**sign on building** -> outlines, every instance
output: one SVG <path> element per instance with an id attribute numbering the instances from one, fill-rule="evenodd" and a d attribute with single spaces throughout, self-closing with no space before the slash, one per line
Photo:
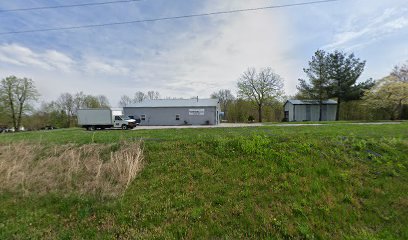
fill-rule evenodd
<path id="1" fill-rule="evenodd" d="M 204 116 L 205 114 L 205 109 L 189 109 L 189 115 L 192 116 Z"/>

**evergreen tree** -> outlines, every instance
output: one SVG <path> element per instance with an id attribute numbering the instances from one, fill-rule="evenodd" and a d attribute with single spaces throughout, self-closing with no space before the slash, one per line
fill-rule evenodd
<path id="1" fill-rule="evenodd" d="M 368 82 L 365 84 L 356 85 L 356 81 L 361 75 L 364 70 L 365 65 L 366 61 L 362 61 L 353 54 L 348 54 L 339 51 L 335 51 L 328 55 L 328 59 L 327 63 L 328 69 L 328 74 L 330 79 L 329 84 L 329 97 L 337 98 L 336 120 L 339 120 L 339 114 L 342 101 L 343 102 L 356 99 L 356 97 L 361 98 L 360 93 L 356 96 L 355 92 L 362 92 L 357 87 L 369 87 L 370 83 Z"/>
<path id="2" fill-rule="evenodd" d="M 328 98 L 329 83 L 329 78 L 328 59 L 329 55 L 323 50 L 317 50 L 311 60 L 308 64 L 310 67 L 302 69 L 308 78 L 308 80 L 303 79 L 299 79 L 299 85 L 296 87 L 299 91 L 299 95 L 306 97 L 305 98 L 319 100 L 319 121 L 323 120 L 322 119 L 322 110 L 323 100 Z"/>

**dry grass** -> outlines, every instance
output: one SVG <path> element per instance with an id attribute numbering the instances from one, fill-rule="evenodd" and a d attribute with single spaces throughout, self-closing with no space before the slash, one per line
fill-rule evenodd
<path id="1" fill-rule="evenodd" d="M 142 143 L 139 142 L 135 143 L 122 143 L 117 145 L 111 144 L 90 144 L 81 146 L 69 145 L 42 146 L 38 144 L 18 143 L 6 145 L 0 145 L 0 192 L 5 192 L 22 193 L 26 195 L 33 194 L 59 193 L 66 194 L 95 194 L 105 196 L 117 196 L 123 193 L 142 167 L 143 155 Z"/>

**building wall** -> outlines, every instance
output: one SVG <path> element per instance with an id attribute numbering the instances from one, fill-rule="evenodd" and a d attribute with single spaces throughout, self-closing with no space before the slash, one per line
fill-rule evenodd
<path id="1" fill-rule="evenodd" d="M 336 117 L 337 105 L 327 105 L 327 116 L 325 120 L 328 121 L 335 121 L 336 119 Z"/>
<path id="2" fill-rule="evenodd" d="M 293 114 L 294 113 L 293 110 L 293 104 L 289 102 L 286 102 L 285 106 L 284 107 L 284 111 L 288 111 L 289 113 L 288 121 L 290 122 L 294 121 Z"/>
<path id="3" fill-rule="evenodd" d="M 204 125 L 208 120 L 210 125 L 215 125 L 219 123 L 219 117 L 217 117 L 217 110 L 219 115 L 219 110 L 215 107 L 159 107 L 149 108 L 145 107 L 141 108 L 135 107 L 124 107 L 124 116 L 134 116 L 135 118 L 139 118 L 143 115 L 146 115 L 146 119 L 141 121 L 140 125 L 149 126 L 157 126 L 184 125 L 186 120 L 188 124 L 195 125 Z M 190 109 L 204 109 L 204 115 L 190 115 Z M 178 114 L 180 115 L 180 119 L 176 121 L 176 116 Z"/>
<path id="4" fill-rule="evenodd" d="M 317 105 L 294 105 L 295 107 L 295 120 L 298 121 L 319 121 L 319 106 Z M 309 107 L 309 115 L 307 112 Z"/>
<path id="5" fill-rule="evenodd" d="M 300 122 L 305 121 L 319 121 L 320 109 L 319 105 L 294 105 L 288 102 L 285 105 L 285 111 L 289 111 L 289 121 L 296 121 Z M 336 111 L 336 105 L 322 105 L 322 121 L 335 121 Z"/>

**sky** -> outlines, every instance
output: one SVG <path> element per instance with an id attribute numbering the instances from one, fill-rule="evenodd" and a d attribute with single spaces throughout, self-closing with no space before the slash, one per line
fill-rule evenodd
<path id="1" fill-rule="evenodd" d="M 341 0 L 333 2 L 221 15 L 83 29 L 0 35 L 0 79 L 12 75 L 33 79 L 41 95 L 40 101 L 54 101 L 61 93 L 82 91 L 87 94 L 108 96 L 112 106 L 117 106 L 121 95 L 133 96 L 135 92 L 154 90 L 160 92 L 161 96 L 189 98 L 195 96 L 206 99 L 213 92 L 223 89 L 230 89 L 236 93 L 236 84 L 241 74 L 250 67 L 261 68 L 270 67 L 283 78 L 285 94 L 294 96 L 299 78 L 304 78 L 303 69 L 318 48 L 328 51 L 339 50 L 354 54 L 359 58 L 367 61 L 365 70 L 359 81 L 370 78 L 379 79 L 389 74 L 394 66 L 408 61 L 408 0 Z M 151 0 L 95 6 L 7 12 L 1 10 L 82 3 L 103 2 L 104 0 L 15 0 L 0 2 L 0 34 L 4 32 L 127 21 L 271 6 L 312 1 L 305 0 Z"/>

